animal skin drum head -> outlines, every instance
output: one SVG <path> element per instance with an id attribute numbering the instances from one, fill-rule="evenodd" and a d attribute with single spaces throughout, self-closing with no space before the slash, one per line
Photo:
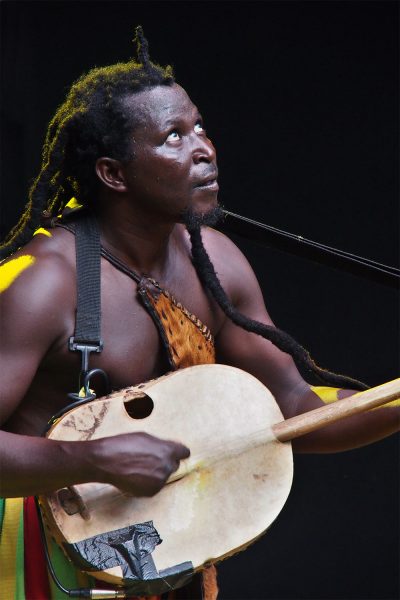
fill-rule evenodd
<path id="1" fill-rule="evenodd" d="M 90 483 L 73 487 L 70 502 L 59 491 L 41 499 L 44 511 L 53 534 L 70 556 L 80 549 L 85 552 L 95 539 L 103 545 L 124 535 L 131 536 L 133 531 L 144 547 L 151 548 L 151 560 L 157 573 L 190 563 L 195 572 L 208 563 L 219 561 L 246 547 L 267 529 L 282 509 L 290 490 L 293 472 L 291 443 L 282 444 L 273 437 L 271 426 L 283 420 L 281 412 L 270 392 L 254 377 L 238 369 L 222 365 L 200 365 L 178 371 L 141 385 L 123 390 L 70 411 L 55 424 L 48 434 L 52 439 L 86 440 L 142 430 L 157 437 L 179 441 L 191 448 L 191 457 L 182 463 L 177 476 L 184 475 L 167 485 L 153 498 L 137 498 L 124 493 L 109 485 Z M 116 564 L 115 556 L 108 561 L 109 568 L 102 567 L 95 577 L 119 584 L 126 578 L 127 566 Z M 142 408 L 136 412 L 134 408 L 135 398 L 140 399 Z M 142 419 L 143 410 L 149 414 Z"/>

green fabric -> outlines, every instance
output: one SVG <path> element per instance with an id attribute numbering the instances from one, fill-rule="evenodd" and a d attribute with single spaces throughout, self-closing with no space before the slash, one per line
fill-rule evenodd
<path id="1" fill-rule="evenodd" d="M 5 500 L 4 498 L 0 498 L 0 537 L 1 537 L 3 522 L 4 515 L 5 511 Z"/>
<path id="2" fill-rule="evenodd" d="M 76 589 L 82 587 L 94 587 L 93 578 L 81 574 L 78 580 L 78 573 L 76 569 L 72 564 L 65 556 L 63 552 L 57 544 L 52 539 L 49 545 L 50 555 L 54 570 L 61 584 L 68 589 Z M 65 600 L 68 596 L 59 590 L 53 581 L 51 577 L 49 577 L 52 597 L 52 600 Z"/>
<path id="3" fill-rule="evenodd" d="M 25 600 L 25 592 L 24 569 L 24 512 L 22 509 L 18 531 L 17 545 L 16 552 L 16 581 L 15 596 L 15 600 Z"/>
<path id="4" fill-rule="evenodd" d="M 57 544 L 52 539 L 49 543 L 49 550 L 54 570 L 60 581 L 63 586 L 68 589 L 74 589 L 82 587 L 95 587 L 93 578 L 79 573 L 65 556 Z M 16 562 L 16 573 L 15 594 L 13 598 L 7 598 L 7 600 L 26 600 L 25 591 L 24 568 L 24 518 L 22 510 L 18 528 L 18 533 L 15 558 Z M 50 575 L 49 576 L 51 596 L 48 600 L 64 600 L 69 597 L 60 591 L 54 583 Z M 0 497 L 0 538 L 1 536 L 6 504 L 6 499 Z M 33 561 L 36 557 L 31 557 Z"/>

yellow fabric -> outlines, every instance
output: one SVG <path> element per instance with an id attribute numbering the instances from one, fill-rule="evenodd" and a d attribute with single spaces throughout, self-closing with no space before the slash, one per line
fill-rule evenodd
<path id="1" fill-rule="evenodd" d="M 28 268 L 34 264 L 36 260 L 33 256 L 29 255 L 24 255 L 13 259 L 5 263 L 0 266 L 0 292 L 2 292 L 9 288 L 12 283 Z"/>
<path id="2" fill-rule="evenodd" d="M 0 595 L 0 600 L 11 600 L 15 598 L 16 590 L 16 568 L 17 564 L 16 557 L 18 537 L 23 508 L 23 498 L 11 498 L 7 499 L 3 521 L 0 545 L 1 586 Z"/>
<path id="3" fill-rule="evenodd" d="M 85 398 L 86 394 L 85 389 L 86 388 L 82 387 L 79 392 L 78 396 L 81 398 Z M 93 389 L 89 388 L 90 393 L 94 394 L 95 393 Z"/>
<path id="4" fill-rule="evenodd" d="M 385 404 L 377 407 L 371 410 L 375 410 L 383 408 L 389 408 L 400 407 L 400 398 L 399 398 Z"/>
<path id="5" fill-rule="evenodd" d="M 42 234 L 48 237 L 52 237 L 52 235 L 49 231 L 42 227 L 40 227 L 34 232 L 33 236 L 40 234 Z"/>
<path id="6" fill-rule="evenodd" d="M 82 206 L 77 200 L 75 197 L 72 197 L 69 201 L 65 206 L 65 208 L 68 208 L 72 210 L 78 209 L 83 207 Z"/>
<path id="7" fill-rule="evenodd" d="M 326 404 L 334 402 L 338 400 L 338 391 L 342 388 L 336 388 L 324 386 L 310 386 L 311 390 Z"/>
<path id="8" fill-rule="evenodd" d="M 338 400 L 338 393 L 341 388 L 337 388 L 322 386 L 310 386 L 311 390 L 326 404 L 334 402 Z M 385 404 L 372 409 L 370 410 L 377 410 L 383 408 L 387 408 L 400 407 L 400 398 L 399 398 Z"/>

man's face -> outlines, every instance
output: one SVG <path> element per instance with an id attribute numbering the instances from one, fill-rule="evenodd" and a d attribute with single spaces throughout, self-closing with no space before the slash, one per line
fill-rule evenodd
<path id="1" fill-rule="evenodd" d="M 125 104 L 132 113 L 132 120 L 135 125 L 132 135 L 132 149 L 135 157 L 125 165 L 124 170 L 128 190 L 133 202 L 143 210 L 175 221 L 180 219 L 182 212 L 189 209 L 199 214 L 206 213 L 217 205 L 218 190 L 216 157 L 215 150 L 203 127 L 201 115 L 184 90 L 175 84 L 171 86 L 159 86 L 133 95 L 125 99 Z"/>

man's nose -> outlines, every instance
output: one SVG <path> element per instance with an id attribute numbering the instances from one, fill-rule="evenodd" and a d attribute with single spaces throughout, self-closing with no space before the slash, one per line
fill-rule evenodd
<path id="1" fill-rule="evenodd" d="M 203 162 L 212 163 L 216 158 L 216 152 L 214 147 L 210 139 L 204 137 L 196 136 L 196 141 L 194 142 L 193 153 L 193 161 L 197 164 Z"/>

